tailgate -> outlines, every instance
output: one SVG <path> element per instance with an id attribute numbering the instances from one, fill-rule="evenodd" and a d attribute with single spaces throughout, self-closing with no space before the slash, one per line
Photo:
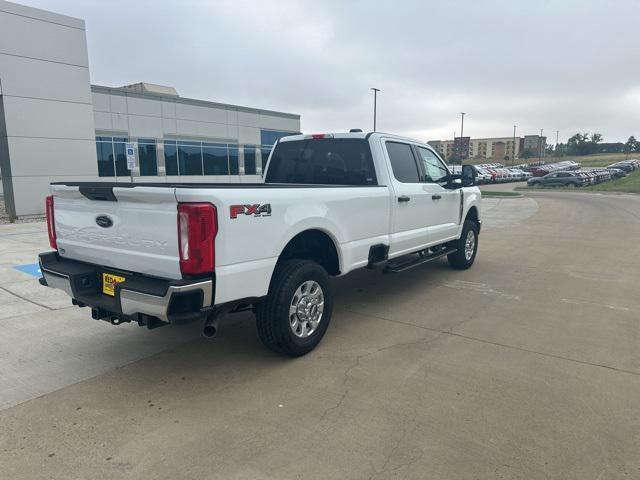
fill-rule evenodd
<path id="1" fill-rule="evenodd" d="M 181 279 L 178 245 L 177 216 L 177 204 L 174 187 L 96 187 L 88 191 L 76 186 L 52 185 L 51 190 L 54 197 L 55 224 L 59 253 L 63 257 L 126 271 L 137 272 L 164 278 Z"/>

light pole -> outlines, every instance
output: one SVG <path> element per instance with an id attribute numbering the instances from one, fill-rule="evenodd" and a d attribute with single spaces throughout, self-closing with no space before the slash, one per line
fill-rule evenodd
<path id="1" fill-rule="evenodd" d="M 374 87 L 371 87 L 371 91 L 372 89 L 374 93 L 374 102 L 373 123 L 373 130 L 375 133 L 376 129 L 377 111 L 377 93 L 382 90 Z"/>
<path id="2" fill-rule="evenodd" d="M 461 133 L 459 145 L 461 156 L 460 162 L 462 165 L 462 161 L 466 158 L 466 154 L 464 153 L 463 152 L 463 147 L 464 127 L 464 117 L 466 113 L 464 112 L 460 112 L 461 116 Z"/>
<path id="3" fill-rule="evenodd" d="M 556 133 L 556 140 L 555 149 L 556 157 L 559 157 L 559 152 L 558 148 L 559 142 L 559 130 L 557 130 Z"/>
<path id="4" fill-rule="evenodd" d="M 543 142 L 542 140 L 543 130 L 541 127 L 540 131 L 539 144 L 539 163 L 543 162 L 542 161 L 542 148 Z"/>
<path id="5" fill-rule="evenodd" d="M 512 166 L 516 165 L 515 164 L 516 144 L 516 129 L 517 125 L 513 125 L 513 137 L 512 156 Z"/>

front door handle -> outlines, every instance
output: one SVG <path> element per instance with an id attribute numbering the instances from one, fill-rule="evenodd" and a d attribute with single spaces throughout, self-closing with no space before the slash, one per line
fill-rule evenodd
<path id="1" fill-rule="evenodd" d="M 410 197 L 405 195 L 403 195 L 398 197 L 398 202 L 408 202 L 410 201 Z"/>
<path id="2" fill-rule="evenodd" d="M 432 197 L 433 200 L 438 200 L 442 198 L 441 195 L 437 194 L 433 194 Z"/>

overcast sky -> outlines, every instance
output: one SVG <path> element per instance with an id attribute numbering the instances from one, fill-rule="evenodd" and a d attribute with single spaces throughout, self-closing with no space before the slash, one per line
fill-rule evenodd
<path id="1" fill-rule="evenodd" d="M 174 86 L 181 96 L 301 114 L 303 132 L 344 130 L 351 128 L 372 129 L 372 86 L 378 87 L 378 130 L 425 139 L 444 139 L 460 133 L 460 111 L 467 112 L 464 133 L 473 137 L 511 136 L 515 122 L 519 135 L 539 133 L 540 127 L 553 143 L 558 129 L 561 142 L 577 131 L 602 132 L 605 141 L 625 140 L 630 135 L 640 136 L 640 0 L 373 1 L 324 0 L 302 1 L 257 1 L 17 0 L 22 3 L 85 19 L 87 27 L 91 83 L 114 86 L 143 81 Z"/>

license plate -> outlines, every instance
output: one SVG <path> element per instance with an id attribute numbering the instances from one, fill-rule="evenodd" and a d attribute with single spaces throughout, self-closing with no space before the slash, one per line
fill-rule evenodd
<path id="1" fill-rule="evenodd" d="M 103 293 L 110 296 L 115 296 L 115 284 L 121 283 L 125 281 L 125 277 L 115 275 L 107 273 L 102 273 L 103 281 Z"/>

